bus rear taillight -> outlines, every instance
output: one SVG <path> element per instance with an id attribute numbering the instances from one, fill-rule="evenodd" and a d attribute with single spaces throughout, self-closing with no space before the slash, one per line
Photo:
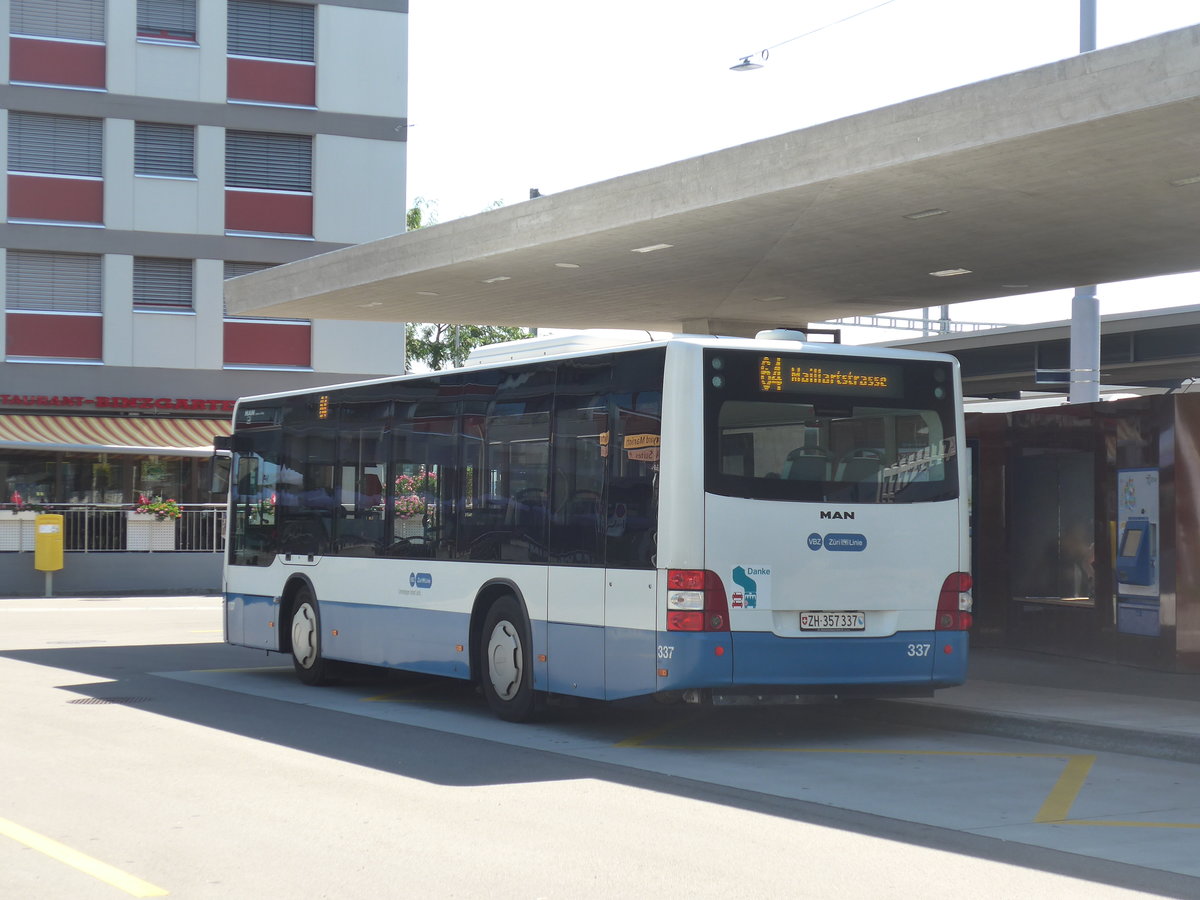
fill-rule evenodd
<path id="1" fill-rule="evenodd" d="M 667 631 L 720 632 L 729 632 L 729 619 L 726 593 L 720 578 L 713 572 L 705 570 L 667 570 L 668 589 L 667 600 Z"/>
<path id="2" fill-rule="evenodd" d="M 971 574 L 963 572 L 955 572 L 946 577 L 939 595 L 935 626 L 936 631 L 966 631 L 972 626 L 972 598 L 970 592 L 972 585 Z"/>

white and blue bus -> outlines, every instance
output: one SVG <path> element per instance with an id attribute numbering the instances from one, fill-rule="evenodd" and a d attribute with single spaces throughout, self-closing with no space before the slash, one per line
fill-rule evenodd
<path id="1" fill-rule="evenodd" d="M 526 357 L 432 373 L 239 400 L 234 419 L 225 595 L 226 640 L 291 655 L 300 680 L 314 685 L 332 680 L 341 661 L 476 680 L 494 713 L 511 721 L 529 718 L 538 698 L 554 694 L 610 700 L 648 695 L 715 702 L 800 695 L 920 695 L 964 681 L 971 616 L 962 413 L 957 362 L 943 355 L 772 339 L 654 337 L 641 344 L 545 355 L 533 338 Z"/>

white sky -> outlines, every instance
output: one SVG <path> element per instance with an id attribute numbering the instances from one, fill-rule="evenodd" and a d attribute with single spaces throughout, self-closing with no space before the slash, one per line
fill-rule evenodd
<path id="1" fill-rule="evenodd" d="M 900 0 L 797 40 L 789 40 L 875 5 L 879 0 L 614 0 L 588 4 L 571 0 L 414 0 L 410 3 L 408 192 L 410 201 L 423 197 L 439 221 L 475 214 L 500 201 L 505 205 L 528 201 L 530 187 L 550 194 L 1072 56 L 1079 50 L 1079 0 Z M 1197 23 L 1200 16 L 1196 0 L 1097 0 L 1097 44 L 1101 48 Z M 1101 313 L 1200 303 L 1200 276 L 1190 275 L 1101 286 Z M 1070 290 L 1016 298 L 958 304 L 950 309 L 954 320 L 1024 323 L 1070 318 Z M 750 72 L 728 71 L 740 58 L 777 44 L 764 68 Z M 842 339 L 858 341 L 901 337 L 900 333 L 856 330 Z"/>

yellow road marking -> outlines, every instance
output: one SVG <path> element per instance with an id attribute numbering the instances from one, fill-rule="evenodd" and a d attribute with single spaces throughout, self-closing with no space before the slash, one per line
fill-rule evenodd
<path id="1" fill-rule="evenodd" d="M 618 742 L 614 747 L 621 748 L 639 747 L 649 749 L 693 749 L 665 746 L 667 745 L 651 745 L 646 742 L 674 729 L 684 723 L 681 718 L 650 730 Z"/>
<path id="2" fill-rule="evenodd" d="M 420 685 L 412 687 L 369 697 L 361 698 L 361 702 L 385 702 L 408 703 L 423 703 L 428 701 L 420 697 L 415 697 L 411 696 L 429 686 L 425 685 Z"/>
<path id="3" fill-rule="evenodd" d="M 1064 822 L 1068 817 L 1071 809 L 1081 790 L 1096 759 L 1095 755 L 1076 755 L 1069 757 L 1062 773 L 1034 819 L 1034 823 Z"/>
<path id="4" fill-rule="evenodd" d="M 1034 818 L 1033 823 L 1081 826 L 1189 829 L 1200 829 L 1200 823 L 1179 823 L 1069 819 L 1069 814 L 1083 787 L 1096 760 L 1096 755 L 1082 754 L 884 749 L 768 747 L 653 744 L 649 741 L 676 727 L 678 722 L 617 742 L 614 747 L 664 750 L 681 749 L 717 752 L 755 752 L 876 755 L 1061 759 L 1065 761 L 1064 769 Z"/>
<path id="5" fill-rule="evenodd" d="M 169 895 L 167 891 L 110 865 L 5 819 L 0 818 L 0 833 L 28 847 L 108 884 L 135 897 L 160 897 Z"/>
<path id="6" fill-rule="evenodd" d="M 1085 826 L 1145 827 L 1179 829 L 1200 829 L 1200 823 L 1174 823 L 1127 821 L 1093 820 L 1065 820 L 1054 824 Z"/>

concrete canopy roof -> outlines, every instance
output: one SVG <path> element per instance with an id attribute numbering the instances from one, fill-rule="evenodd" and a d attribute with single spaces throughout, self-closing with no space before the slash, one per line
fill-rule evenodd
<path id="1" fill-rule="evenodd" d="M 747 333 L 767 327 L 1197 270 L 1200 266 L 1200 183 L 1177 184 L 1200 175 L 1200 29 L 1198 25 L 672 164 L 288 264 L 226 283 L 227 310 L 236 315 Z M 931 272 L 967 268 L 969 274 L 935 278 Z M 932 209 L 946 213 L 910 218 Z"/>

